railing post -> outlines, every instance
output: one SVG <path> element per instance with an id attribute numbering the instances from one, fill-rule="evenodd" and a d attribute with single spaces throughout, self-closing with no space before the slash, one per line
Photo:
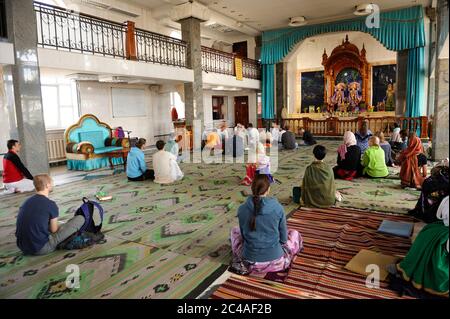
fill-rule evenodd
<path id="1" fill-rule="evenodd" d="M 425 138 L 429 137 L 428 134 L 428 117 L 426 116 L 421 116 L 421 127 L 420 132 L 421 130 L 421 134 L 420 138 Z"/>
<path id="2" fill-rule="evenodd" d="M 135 22 L 131 21 L 127 21 L 126 24 L 127 24 L 126 39 L 126 58 L 129 60 L 137 60 L 136 44 L 135 27 Z"/>

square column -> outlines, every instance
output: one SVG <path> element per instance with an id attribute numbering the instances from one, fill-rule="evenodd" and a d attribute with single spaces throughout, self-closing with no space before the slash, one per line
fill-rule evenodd
<path id="1" fill-rule="evenodd" d="M 202 21 L 194 17 L 190 17 L 182 20 L 178 21 L 181 25 L 182 36 L 182 40 L 187 42 L 187 67 L 193 70 L 194 74 L 194 83 L 184 83 L 185 99 L 186 126 L 192 126 L 194 120 L 200 120 L 204 121 L 203 94 L 202 66 L 201 43 L 200 24 Z"/>
<path id="2" fill-rule="evenodd" d="M 33 0 L 7 0 L 6 3 L 8 40 L 14 44 L 15 64 L 4 68 L 5 85 L 11 88 L 6 90 L 13 93 L 7 95 L 7 103 L 10 110 L 15 112 L 15 121 L 16 127 L 11 127 L 11 138 L 19 139 L 23 146 L 20 155 L 22 160 L 32 174 L 48 173 L 48 154 L 41 93 L 40 73 L 38 61 L 37 42 L 37 28 Z"/>

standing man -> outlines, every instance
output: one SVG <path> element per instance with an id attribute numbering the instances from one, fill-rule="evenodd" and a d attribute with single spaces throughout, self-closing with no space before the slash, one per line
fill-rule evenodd
<path id="1" fill-rule="evenodd" d="M 3 183 L 6 189 L 9 193 L 20 192 L 29 192 L 34 190 L 33 180 L 33 176 L 31 174 L 21 161 L 18 155 L 21 149 L 21 145 L 19 141 L 12 139 L 7 141 L 7 145 L 8 151 L 4 156 L 3 161 Z"/>

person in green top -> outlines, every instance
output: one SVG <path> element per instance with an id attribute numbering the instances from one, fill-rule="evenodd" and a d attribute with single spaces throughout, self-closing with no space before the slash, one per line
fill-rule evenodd
<path id="1" fill-rule="evenodd" d="M 307 167 L 303 179 L 303 184 L 301 188 L 301 196 L 304 206 L 309 207 L 326 208 L 334 205 L 336 200 L 336 189 L 334 175 L 332 168 L 327 164 L 323 162 L 327 152 L 326 148 L 322 145 L 318 145 L 313 148 L 313 153 L 316 160 Z"/>
<path id="2" fill-rule="evenodd" d="M 364 153 L 362 159 L 363 172 L 363 176 L 374 178 L 383 178 L 388 176 L 389 172 L 385 162 L 385 155 L 384 151 L 381 147 L 379 138 L 373 135 L 369 140 L 369 146 Z"/>

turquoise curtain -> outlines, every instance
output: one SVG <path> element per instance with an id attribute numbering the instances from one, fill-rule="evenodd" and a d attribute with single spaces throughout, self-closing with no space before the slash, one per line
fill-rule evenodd
<path id="1" fill-rule="evenodd" d="M 274 86 L 274 68 L 264 68 L 265 65 L 273 65 L 283 60 L 286 56 L 295 46 L 299 42 L 309 37 L 330 32 L 359 31 L 370 34 L 388 49 L 394 51 L 409 50 L 409 60 L 420 62 L 415 64 L 411 63 L 409 69 L 407 83 L 416 88 L 423 87 L 424 75 L 422 65 L 424 65 L 423 55 L 425 43 L 424 14 L 422 5 L 409 8 L 380 13 L 380 28 L 370 28 L 366 26 L 366 17 L 362 17 L 329 23 L 292 28 L 287 28 L 263 32 L 262 38 L 261 62 L 263 66 L 263 71 L 262 96 L 266 97 L 262 102 L 263 116 L 273 114 L 274 98 L 273 94 Z M 410 111 L 410 116 L 420 116 L 420 95 L 417 91 L 409 100 L 407 107 Z M 265 90 L 270 91 L 265 94 Z"/>
<path id="2" fill-rule="evenodd" d="M 407 105 L 406 114 L 407 117 L 415 117 L 423 115 L 424 108 L 422 107 L 425 104 L 424 99 L 424 90 L 425 68 L 424 57 L 425 51 L 424 47 L 417 47 L 419 48 L 410 49 L 408 52 L 408 56 L 407 85 L 406 90 L 407 94 L 406 107 Z"/>
<path id="3" fill-rule="evenodd" d="M 275 64 L 262 64 L 262 86 L 263 84 L 262 93 L 262 119 L 274 119 L 274 80 Z"/>

